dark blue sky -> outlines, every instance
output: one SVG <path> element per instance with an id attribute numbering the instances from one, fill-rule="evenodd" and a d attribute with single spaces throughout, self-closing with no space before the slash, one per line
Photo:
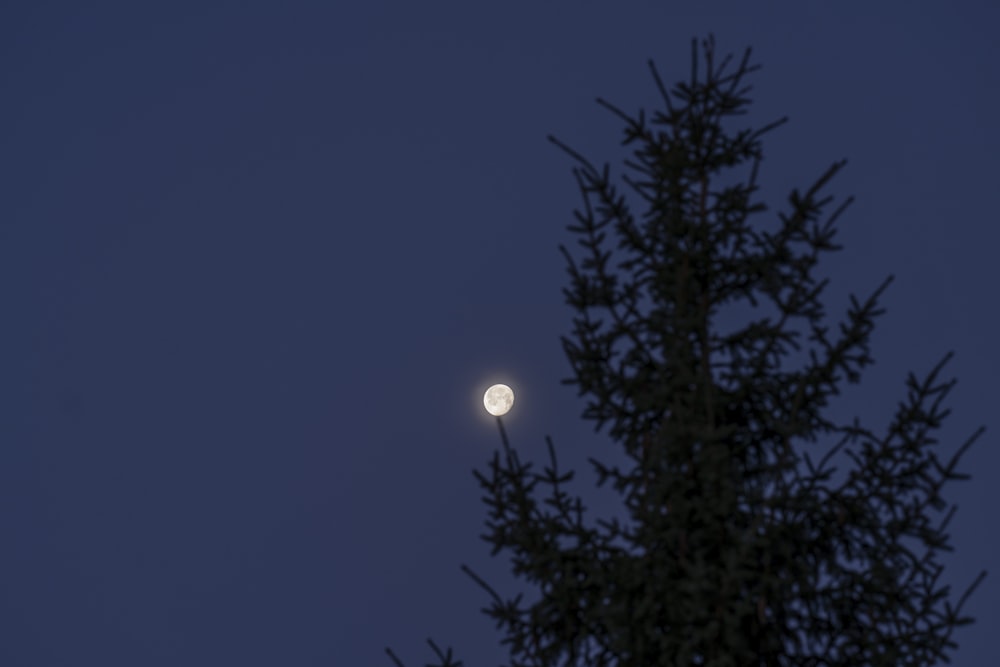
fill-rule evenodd
<path id="1" fill-rule="evenodd" d="M 431 659 L 425 636 L 454 647 L 469 667 L 498 664 L 505 656 L 492 622 L 479 612 L 488 596 L 458 569 L 465 562 L 506 595 L 521 589 L 480 536 L 487 511 L 471 469 L 484 469 L 500 439 L 480 403 L 486 385 L 506 379 L 518 395 L 505 427 L 523 457 L 542 461 L 547 433 L 598 517 L 616 511 L 617 496 L 594 488 L 586 457 L 618 455 L 579 415 L 584 404 L 560 380 L 570 373 L 557 338 L 571 327 L 561 293 L 567 274 L 557 248 L 579 200 L 569 159 L 544 139 L 551 132 L 597 162 L 620 160 L 621 124 L 592 101 L 600 94 L 630 112 L 659 103 L 645 60 L 654 58 L 668 83 L 687 76 L 691 38 L 714 32 L 722 52 L 752 47 L 763 68 L 754 78 L 754 124 L 789 114 L 792 122 L 768 136 L 760 179 L 772 219 L 792 187 L 807 187 L 834 159 L 850 159 L 829 192 L 858 199 L 839 224 L 844 250 L 821 264 L 830 316 L 843 315 L 849 292 L 865 297 L 889 273 L 895 274 L 873 342 L 874 367 L 834 405 L 833 414 L 884 432 L 911 370 L 922 376 L 949 350 L 957 352 L 945 375 L 958 377 L 940 445 L 944 459 L 982 423 L 989 428 L 963 461 L 973 480 L 945 487 L 946 500 L 959 503 L 945 578 L 960 593 L 984 567 L 992 572 L 965 608 L 979 622 L 957 632 L 956 665 L 1000 665 L 1000 562 L 997 415 L 997 173 L 1000 66 L 996 3 L 878 3 L 773 3 L 751 12 L 740 2 L 357 2 L 50 3 L 34 0 L 0 6 L 0 529 L 0 664 L 24 667 L 389 665 L 385 644 L 413 667 Z"/>

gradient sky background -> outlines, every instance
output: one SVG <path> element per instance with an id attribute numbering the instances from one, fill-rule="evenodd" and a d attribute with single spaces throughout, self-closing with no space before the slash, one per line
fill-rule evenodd
<path id="1" fill-rule="evenodd" d="M 18 667 L 389 665 L 387 644 L 411 667 L 432 659 L 424 637 L 452 646 L 468 667 L 496 665 L 507 656 L 492 621 L 478 611 L 490 600 L 458 567 L 465 562 L 506 595 L 522 590 L 480 536 L 487 511 L 471 469 L 484 469 L 500 439 L 479 401 L 487 384 L 507 379 L 518 395 L 505 426 L 521 456 L 543 462 L 547 433 L 597 517 L 615 512 L 617 495 L 594 488 L 587 455 L 613 460 L 617 452 L 579 416 L 584 402 L 559 381 L 570 373 L 558 340 L 571 327 L 558 244 L 574 242 L 565 227 L 580 202 L 568 157 L 545 140 L 551 132 L 595 161 L 620 164 L 621 123 L 593 102 L 598 94 L 631 112 L 659 105 L 645 61 L 653 57 L 668 84 L 688 75 L 691 39 L 714 31 L 721 52 L 755 51 L 754 125 L 788 114 L 792 121 L 766 138 L 761 178 L 769 225 L 792 187 L 807 187 L 834 159 L 850 159 L 828 192 L 857 197 L 836 238 L 846 247 L 821 265 L 830 317 L 842 316 L 850 292 L 866 297 L 889 272 L 896 275 L 872 343 L 876 364 L 830 413 L 884 433 L 911 369 L 922 378 L 949 349 L 957 352 L 944 377 L 958 377 L 940 443 L 945 459 L 982 423 L 988 430 L 963 460 L 973 480 L 945 486 L 946 500 L 959 503 L 945 577 L 956 598 L 984 567 L 991 573 L 965 608 L 978 622 L 956 632 L 958 666 L 1000 665 L 1000 559 L 997 424 L 997 156 L 1000 152 L 1000 7 L 995 3 L 864 3 L 774 2 L 751 12 L 740 2 L 163 2 L 31 2 L 0 6 L 0 399 L 0 664 Z"/>

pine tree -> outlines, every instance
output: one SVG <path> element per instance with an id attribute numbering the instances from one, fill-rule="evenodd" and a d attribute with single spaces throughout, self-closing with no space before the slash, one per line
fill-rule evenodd
<path id="1" fill-rule="evenodd" d="M 580 258 L 562 247 L 571 279 L 565 297 L 575 312 L 572 334 L 562 340 L 579 394 L 588 398 L 583 416 L 624 449 L 632 466 L 625 471 L 590 458 L 601 486 L 610 480 L 623 499 L 630 519 L 584 524 L 584 504 L 561 488 L 574 474 L 559 471 L 553 444 L 547 439 L 550 463 L 539 475 L 512 450 L 500 423 L 503 454 L 496 452 L 487 475 L 475 470 L 490 509 L 487 542 L 512 554 L 513 573 L 539 589 L 537 601 L 505 600 L 467 566 L 461 566 L 494 600 L 485 611 L 505 632 L 512 667 L 599 666 L 921 666 L 947 662 L 953 628 L 973 621 L 960 615 L 963 602 L 986 574 L 982 571 L 953 607 L 936 554 L 951 549 L 946 528 L 954 507 L 936 524 L 932 515 L 948 507 L 940 494 L 945 481 L 969 477 L 955 471 L 957 461 L 984 429 L 978 430 L 943 464 L 933 435 L 949 412 L 939 407 L 955 381 L 937 379 L 950 353 L 921 381 L 909 374 L 906 400 L 900 403 L 886 434 L 880 437 L 857 422 L 835 425 L 821 413 L 844 379 L 854 385 L 870 362 L 869 340 L 890 275 L 863 303 L 854 298 L 834 337 L 819 299 L 827 283 L 813 277 L 820 254 L 841 249 L 833 243 L 835 222 L 852 200 L 832 206 L 833 197 L 820 193 L 845 163 L 836 162 L 803 193 L 793 190 L 774 234 L 750 226 L 768 209 L 755 199 L 763 135 L 785 122 L 784 118 L 758 129 L 729 129 L 750 103 L 745 78 L 754 71 L 749 48 L 734 68 L 731 56 L 717 62 L 712 37 L 702 42 L 703 71 L 693 42 L 691 77 L 668 91 L 649 63 L 666 109 L 634 118 L 602 99 L 597 100 L 625 123 L 625 144 L 634 147 L 623 179 L 631 199 L 617 191 L 607 165 L 600 170 L 556 138 L 549 138 L 573 158 L 584 205 L 569 228 L 584 249 Z M 770 305 L 774 316 L 762 316 L 725 335 L 712 326 L 721 308 L 738 301 Z M 809 362 L 794 368 L 781 361 L 800 348 L 806 332 Z M 846 477 L 834 483 L 832 462 L 838 453 L 851 459 Z M 443 667 L 462 664 L 430 642 Z M 537 485 L 551 487 L 545 502 L 538 501 Z"/>

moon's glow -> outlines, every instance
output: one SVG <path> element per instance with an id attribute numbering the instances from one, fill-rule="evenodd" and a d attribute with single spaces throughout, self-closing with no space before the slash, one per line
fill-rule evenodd
<path id="1" fill-rule="evenodd" d="M 485 393 L 483 401 L 486 409 L 491 415 L 498 416 L 506 414 L 512 407 L 514 400 L 514 394 L 509 386 L 502 384 L 496 384 L 488 388 Z"/>

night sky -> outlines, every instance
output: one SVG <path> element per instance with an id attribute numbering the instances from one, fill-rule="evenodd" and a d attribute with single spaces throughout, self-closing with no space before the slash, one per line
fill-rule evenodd
<path id="1" fill-rule="evenodd" d="M 595 489 L 587 455 L 620 461 L 618 449 L 579 416 L 585 402 L 560 381 L 571 373 L 558 338 L 571 330 L 560 244 L 575 243 L 565 228 L 581 202 L 568 157 L 545 139 L 549 132 L 620 175 L 622 123 L 593 101 L 600 95 L 631 113 L 660 104 L 646 61 L 652 57 L 668 85 L 689 74 L 691 39 L 713 32 L 721 53 L 754 48 L 754 126 L 788 115 L 791 121 L 765 138 L 761 228 L 772 228 L 791 188 L 806 188 L 836 159 L 849 161 L 827 192 L 858 200 L 839 221 L 841 250 L 819 265 L 831 322 L 894 273 L 872 344 L 876 364 L 834 403 L 828 415 L 885 433 L 910 370 L 922 378 L 950 349 L 956 352 L 943 377 L 958 377 L 939 444 L 944 461 L 981 425 L 988 427 L 960 466 L 974 478 L 945 486 L 945 499 L 960 506 L 949 528 L 956 551 L 943 557 L 953 602 L 983 568 L 991 573 L 964 608 L 978 623 L 956 631 L 955 665 L 978 667 L 1000 665 L 1000 597 L 998 355 L 997 160 L 1000 149 L 1000 7 L 995 3 L 758 3 L 767 10 L 749 11 L 743 2 L 54 2 L 9 0 L 0 14 L 0 665 L 25 667 L 392 665 L 382 649 L 388 644 L 411 667 L 432 659 L 425 637 L 453 647 L 468 667 L 496 665 L 507 657 L 493 622 L 480 612 L 489 596 L 458 568 L 465 562 L 506 596 L 524 590 L 480 537 L 487 511 L 472 469 L 484 470 L 501 441 L 480 400 L 487 385 L 506 380 L 518 397 L 504 425 L 521 457 L 544 464 L 547 434 L 595 517 L 608 517 L 620 504 L 613 490 Z"/>

